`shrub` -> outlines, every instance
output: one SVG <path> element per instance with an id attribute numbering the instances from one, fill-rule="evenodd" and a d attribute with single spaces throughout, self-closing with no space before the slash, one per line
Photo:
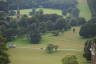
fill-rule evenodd
<path id="1" fill-rule="evenodd" d="M 32 44 L 39 44 L 41 40 L 41 35 L 38 33 L 32 33 L 34 34 L 30 34 L 32 35 L 30 36 Z"/>
<path id="2" fill-rule="evenodd" d="M 72 55 L 67 55 L 69 56 L 65 56 L 62 60 L 62 64 L 79 64 L 77 60 L 76 56 Z"/>
<path id="3" fill-rule="evenodd" d="M 82 36 L 86 38 L 92 37 L 96 36 L 96 24 L 91 23 L 88 23 L 84 24 L 81 28 L 79 33 L 81 37 Z"/>

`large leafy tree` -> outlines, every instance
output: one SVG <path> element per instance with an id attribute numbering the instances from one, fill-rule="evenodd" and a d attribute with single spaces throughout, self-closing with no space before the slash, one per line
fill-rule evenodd
<path id="1" fill-rule="evenodd" d="M 96 36 L 96 24 L 91 23 L 87 23 L 83 25 L 80 30 L 80 36 L 82 36 L 86 38 L 92 37 Z"/>
<path id="2" fill-rule="evenodd" d="M 83 55 L 88 61 L 91 60 L 91 54 L 90 50 L 91 46 L 91 40 L 87 40 L 85 43 L 84 50 L 84 54 Z"/>

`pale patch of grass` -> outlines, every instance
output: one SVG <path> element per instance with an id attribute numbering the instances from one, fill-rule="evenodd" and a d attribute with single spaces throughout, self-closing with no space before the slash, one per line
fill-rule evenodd
<path id="1" fill-rule="evenodd" d="M 43 9 L 45 15 L 46 14 L 55 14 L 62 15 L 61 12 L 61 10 L 55 9 L 42 8 Z M 20 10 L 20 11 L 22 15 L 25 14 L 29 15 L 30 12 L 32 12 L 32 9 L 22 9 L 24 10 Z M 40 8 L 35 9 L 38 11 L 40 9 L 42 9 Z"/>
<path id="2" fill-rule="evenodd" d="M 29 48 L 27 49 L 28 48 L 23 49 L 17 48 L 19 49 L 10 49 L 9 51 L 10 55 L 10 59 L 12 59 L 11 62 L 11 64 L 62 64 L 61 59 L 62 61 L 62 57 L 63 59 L 67 54 L 70 55 L 68 54 L 72 55 L 76 55 L 80 64 L 87 64 L 86 60 L 82 57 L 82 53 L 80 52 L 73 52 L 63 51 L 59 51 L 55 53 L 51 54 L 47 54 L 46 51 L 42 50 L 34 50 Z"/>
<path id="3" fill-rule="evenodd" d="M 80 10 L 80 16 L 86 18 L 84 19 L 90 20 L 91 18 L 91 12 L 87 3 L 87 0 L 78 0 L 78 4 L 79 2 L 78 7 Z"/>

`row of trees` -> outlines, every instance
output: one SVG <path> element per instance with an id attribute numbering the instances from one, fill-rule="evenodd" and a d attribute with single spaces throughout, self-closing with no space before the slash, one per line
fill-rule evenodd
<path id="1" fill-rule="evenodd" d="M 6 25 L 7 25 L 6 20 L 7 20 L 7 11 L 8 9 L 7 9 L 7 1 L 6 0 L 0 0 L 0 64 L 9 64 L 11 62 L 9 61 L 9 56 L 8 57 L 7 50 L 8 50 L 6 45 L 7 45 L 6 37 L 4 37 L 5 34 L 3 33 L 5 31 Z M 4 5 L 2 6 L 2 5 Z M 3 7 L 4 6 L 4 7 Z"/>
<path id="2" fill-rule="evenodd" d="M 11 0 L 9 0 L 7 1 L 11 4 L 9 4 L 9 9 L 16 9 L 18 7 L 16 7 L 18 2 L 19 5 L 21 10 L 22 9 L 26 9 L 34 7 L 35 8 L 41 7 L 45 8 L 49 8 L 62 9 L 66 9 L 70 7 L 75 7 L 73 6 L 77 5 L 77 1 L 75 0 L 58 0 L 60 1 L 56 0 L 26 0 L 28 1 L 24 0 L 13 0 L 15 1 Z"/>
<path id="3" fill-rule="evenodd" d="M 42 34 L 48 32 L 52 32 L 56 31 L 60 32 L 65 30 L 70 29 L 70 27 L 63 17 L 55 14 L 48 14 L 44 15 L 36 15 L 31 18 L 28 18 L 26 15 L 22 16 L 21 20 L 18 22 L 13 22 L 13 21 L 8 24 L 12 24 L 14 25 L 10 25 L 10 28 L 14 31 L 9 31 L 13 33 L 9 33 L 12 34 L 9 36 L 13 37 L 15 35 L 16 36 L 17 35 L 21 36 L 19 35 L 25 35 L 28 39 L 29 40 L 33 43 L 38 43 L 41 39 Z"/>
<path id="4" fill-rule="evenodd" d="M 60 35 L 58 34 L 61 32 L 63 32 L 71 28 L 71 26 L 78 26 L 82 25 L 86 23 L 86 20 L 84 18 L 80 17 L 79 18 L 79 12 L 77 11 L 78 13 L 69 13 L 72 14 L 68 17 L 64 19 L 63 16 L 58 15 L 54 14 L 42 14 L 44 13 L 43 9 L 41 9 L 38 11 L 37 12 L 35 8 L 31 9 L 34 11 L 30 12 L 30 15 L 33 17 L 29 18 L 27 15 L 23 15 L 19 21 L 18 23 L 16 20 L 12 20 L 8 22 L 6 32 L 6 36 L 8 37 L 8 41 L 10 41 L 14 40 L 15 37 L 19 35 L 26 35 L 29 41 L 30 40 L 32 42 L 36 43 L 36 42 L 38 43 L 41 39 L 43 37 L 41 37 L 43 33 L 50 32 L 52 32 L 54 36 Z M 12 11 L 8 12 L 11 13 L 12 16 L 14 13 L 14 11 Z M 72 16 L 76 14 L 78 16 L 74 16 L 74 17 Z M 34 38 L 35 37 L 37 38 Z"/>

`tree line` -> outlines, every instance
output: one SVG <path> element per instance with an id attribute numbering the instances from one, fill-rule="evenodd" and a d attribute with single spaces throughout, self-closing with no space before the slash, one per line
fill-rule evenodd
<path id="1" fill-rule="evenodd" d="M 5 37 L 4 36 L 3 31 L 4 31 L 6 27 L 5 28 L 6 23 L 3 23 L 7 21 L 6 18 L 7 20 L 7 10 L 8 12 L 7 7 L 7 1 L 6 0 L 4 1 L 5 0 L 0 0 L 0 64 L 9 64 L 10 63 L 9 56 L 7 52 L 8 48 L 7 47 L 7 42 Z M 1 6 L 3 3 L 4 7 L 4 8 Z"/>
<path id="2" fill-rule="evenodd" d="M 19 5 L 19 8 L 22 9 L 35 8 L 40 8 L 41 7 L 46 8 L 59 9 L 66 9 L 70 7 L 71 8 L 76 6 L 78 2 L 75 0 L 58 0 L 60 1 L 56 0 L 26 0 L 28 1 L 24 0 L 8 0 L 9 5 L 9 9 L 15 9 L 16 10 L 17 9 L 17 5 Z"/>

